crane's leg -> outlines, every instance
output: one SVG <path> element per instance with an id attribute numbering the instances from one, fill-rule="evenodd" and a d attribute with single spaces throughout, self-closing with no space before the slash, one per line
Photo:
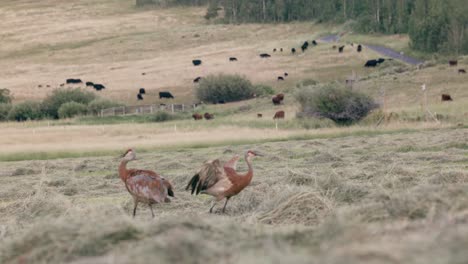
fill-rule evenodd
<path id="1" fill-rule="evenodd" d="M 153 219 L 155 216 L 152 208 L 152 204 L 149 204 L 149 205 Z"/>
<path id="2" fill-rule="evenodd" d="M 222 213 L 225 213 L 225 209 L 228 202 L 231 197 L 226 197 L 226 200 L 224 206 L 222 210 Z"/>
<path id="3" fill-rule="evenodd" d="M 213 208 L 215 207 L 217 201 L 216 197 L 212 202 L 211 209 L 210 207 L 209 213 L 212 213 L 213 212 Z"/>
<path id="4" fill-rule="evenodd" d="M 136 213 L 138 202 L 136 199 L 134 202 L 133 218 L 134 217 L 136 216 Z"/>

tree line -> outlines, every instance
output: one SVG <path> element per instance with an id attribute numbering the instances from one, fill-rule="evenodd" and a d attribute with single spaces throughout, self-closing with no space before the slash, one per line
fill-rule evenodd
<path id="1" fill-rule="evenodd" d="M 365 33 L 403 34 L 408 33 L 411 40 L 411 45 L 413 49 L 429 52 L 440 52 L 458 54 L 468 54 L 468 6 L 465 0 L 135 0 L 139 2 L 150 2 L 162 5 L 208 5 L 206 19 L 216 18 L 221 6 L 224 11 L 224 15 L 221 19 L 228 23 L 279 23 L 297 21 L 309 21 L 341 23 L 350 21 L 354 30 Z"/>

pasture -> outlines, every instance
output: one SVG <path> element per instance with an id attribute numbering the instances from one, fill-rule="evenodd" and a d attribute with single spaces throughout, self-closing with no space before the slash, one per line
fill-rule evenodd
<path id="1" fill-rule="evenodd" d="M 200 106 L 197 113 L 214 113 L 214 120 L 193 121 L 187 112 L 173 121 L 153 123 L 150 116 L 80 117 L 74 119 L 0 123 L 0 263 L 410 263 L 465 263 L 468 258 L 468 146 L 468 74 L 458 74 L 457 69 L 468 68 L 468 57 L 459 57 L 459 67 L 449 67 L 445 58 L 435 58 L 420 69 L 397 61 L 388 61 L 376 68 L 363 68 L 365 61 L 382 56 L 366 48 L 360 54 L 348 42 L 374 44 L 407 51 L 409 40 L 406 36 L 368 36 L 346 33 L 338 43 L 319 43 L 302 54 L 300 46 L 303 42 L 346 31 L 342 26 L 309 23 L 231 25 L 205 22 L 205 8 L 135 9 L 134 1 L 120 0 L 43 0 L 9 0 L 0 2 L 0 40 L 0 88 L 10 88 L 15 103 L 42 99 L 69 77 L 105 84 L 106 88 L 96 94 L 131 105 L 170 103 L 195 103 L 193 78 L 214 73 L 241 74 L 256 84 L 265 84 L 286 95 L 283 105 L 273 106 L 270 96 L 226 104 Z M 299 109 L 294 93 L 312 81 L 343 83 L 352 76 L 358 78 L 352 89 L 371 95 L 382 107 L 354 126 L 342 127 L 322 119 L 301 120 L 295 117 Z M 192 196 L 184 188 L 205 160 L 216 158 L 227 160 L 236 154 L 243 155 L 249 148 L 267 154 L 253 160 L 254 176 L 251 185 L 231 200 L 226 213 L 209 214 L 210 196 Z M 135 148 L 138 158 L 128 167 L 155 170 L 173 183 L 176 197 L 168 204 L 154 206 L 156 217 L 152 219 L 148 207 L 141 206 L 135 219 L 131 217 L 133 202 L 118 174 L 119 155 L 130 147 Z M 424 107 L 423 83 L 427 85 L 427 108 L 438 120 L 433 120 Z M 170 91 L 176 99 L 158 99 L 160 91 Z M 274 122 L 273 115 L 280 110 L 286 111 L 285 119 Z M 441 102 L 441 93 L 451 94 L 454 102 Z M 143 101 L 137 101 L 136 94 L 143 86 L 146 91 Z M 332 49 L 333 45 L 346 45 L 342 54 Z M 193 59 L 201 59 L 204 63 L 196 68 L 191 64 Z M 247 167 L 241 158 L 239 171 L 246 171 Z M 269 53 L 272 58 L 260 59 L 260 53 Z M 288 76 L 281 82 L 276 78 L 286 72 Z M 289 51 L 293 46 L 299 51 L 294 55 Z M 284 52 L 271 52 L 282 47 Z"/>

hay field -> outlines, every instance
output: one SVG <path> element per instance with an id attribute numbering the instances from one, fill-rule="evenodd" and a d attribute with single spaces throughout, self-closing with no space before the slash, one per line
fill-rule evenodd
<path id="1" fill-rule="evenodd" d="M 139 155 L 139 159 L 129 167 L 153 169 L 170 179 L 176 187 L 176 197 L 171 203 L 155 207 L 157 217 L 152 219 L 148 208 L 141 206 L 135 219 L 131 217 L 132 201 L 117 174 L 119 159 L 115 156 L 37 161 L 3 162 L 0 180 L 0 262 L 5 263 L 303 263 L 465 263 L 468 258 L 466 233 L 468 229 L 468 148 L 466 142 L 468 129 L 436 129 L 375 135 L 353 135 L 341 137 L 241 145 L 226 145 L 219 147 L 157 150 Z M 231 200 L 225 215 L 207 213 L 210 201 L 208 196 L 194 197 L 184 190 L 185 184 L 204 160 L 219 157 L 225 160 L 248 149 L 260 150 L 268 155 L 254 160 L 255 175 L 251 186 Z M 241 162 L 240 171 L 247 167 Z"/>

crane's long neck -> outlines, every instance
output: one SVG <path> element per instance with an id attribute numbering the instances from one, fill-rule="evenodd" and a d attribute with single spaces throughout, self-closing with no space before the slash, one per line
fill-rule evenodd
<path id="1" fill-rule="evenodd" d="M 248 184 L 252 180 L 253 176 L 253 168 L 251 158 L 250 156 L 246 155 L 245 158 L 245 160 L 247 164 L 248 168 L 248 172 L 244 175 L 244 179 L 247 183 Z"/>
<path id="2" fill-rule="evenodd" d="M 125 182 L 127 180 L 128 176 L 128 171 L 126 167 L 126 166 L 128 162 L 127 160 L 122 160 L 119 167 L 119 175 L 122 180 L 123 181 Z"/>

